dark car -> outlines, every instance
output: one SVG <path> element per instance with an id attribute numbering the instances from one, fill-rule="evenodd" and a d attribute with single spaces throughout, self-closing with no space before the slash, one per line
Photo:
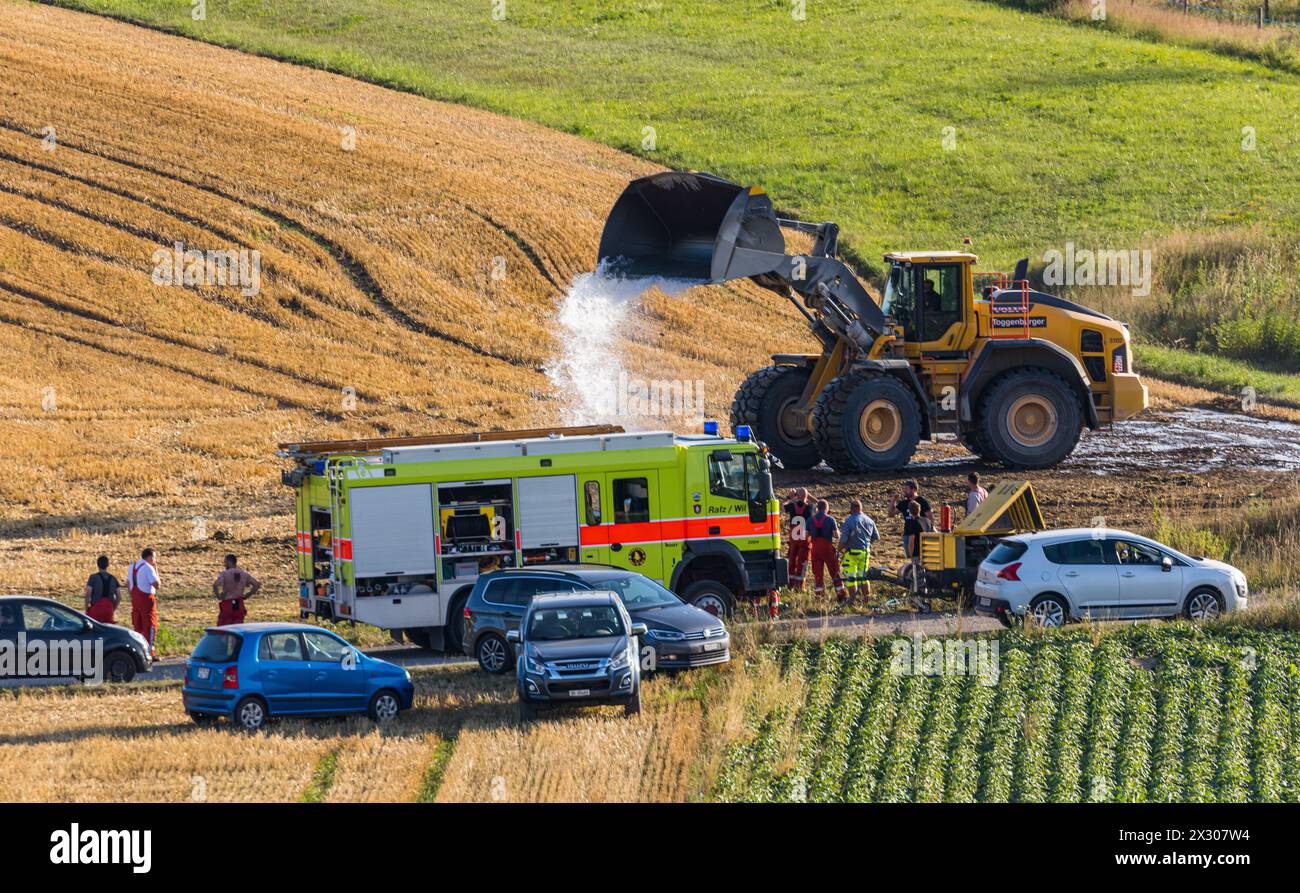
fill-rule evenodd
<path id="1" fill-rule="evenodd" d="M 507 569 L 480 576 L 466 604 L 463 644 L 466 654 L 477 659 L 484 671 L 503 674 L 514 664 L 514 653 L 506 634 L 517 629 L 534 596 L 546 593 L 598 590 L 616 593 L 634 622 L 647 625 L 647 635 L 642 638 L 642 663 L 649 668 L 690 668 L 729 662 L 729 635 L 722 621 L 711 613 L 688 604 L 662 585 L 634 571 L 590 565 L 554 565 L 546 567 Z"/>
<path id="2" fill-rule="evenodd" d="M 532 719 L 538 708 L 563 705 L 622 704 L 627 716 L 641 712 L 641 679 L 638 638 L 646 633 L 645 625 L 632 621 L 618 596 L 609 591 L 584 591 L 555 594 L 540 594 L 533 599 L 519 628 L 509 631 L 508 643 L 520 646 L 516 667 L 521 720 Z"/>
<path id="3" fill-rule="evenodd" d="M 47 656 L 37 672 L 33 669 L 36 665 L 25 659 L 11 678 L 52 680 L 59 679 L 129 682 L 139 673 L 150 671 L 152 662 L 148 645 L 142 636 L 128 628 L 99 622 L 82 613 L 54 600 L 32 596 L 2 596 L 0 600 L 0 642 L 17 651 L 20 635 L 29 655 L 35 645 Z"/>
<path id="4" fill-rule="evenodd" d="M 414 686 L 409 672 L 400 666 L 367 655 L 330 631 L 302 624 L 261 622 L 208 628 L 187 662 L 182 697 L 185 710 L 197 724 L 225 716 L 247 731 L 257 731 L 269 717 L 292 715 L 309 716 L 334 716 L 366 713 L 376 722 L 386 722 L 412 706 Z"/>

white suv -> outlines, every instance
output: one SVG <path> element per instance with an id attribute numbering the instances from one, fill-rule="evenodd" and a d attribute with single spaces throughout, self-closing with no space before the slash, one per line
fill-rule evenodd
<path id="1" fill-rule="evenodd" d="M 974 588 L 976 612 L 997 616 L 1008 625 L 1021 621 L 1028 612 L 1042 626 L 1058 627 L 1072 619 L 1125 619 L 1182 615 L 1194 620 L 1211 619 L 1246 607 L 1249 592 L 1243 572 L 1221 561 L 1187 556 L 1165 545 L 1128 531 L 1099 528 L 1076 528 L 1012 536 L 999 543 L 980 566 Z"/>

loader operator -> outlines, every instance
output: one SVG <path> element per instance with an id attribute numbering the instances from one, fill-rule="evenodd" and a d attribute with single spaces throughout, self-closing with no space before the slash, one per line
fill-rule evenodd
<path id="1" fill-rule="evenodd" d="M 810 503 L 807 488 L 799 488 L 791 492 L 783 508 L 789 517 L 788 552 L 789 587 L 801 592 L 804 587 L 805 570 L 809 555 L 809 525 L 814 514 L 814 506 Z"/>
<path id="2" fill-rule="evenodd" d="M 837 600 L 842 602 L 847 600 L 847 591 L 840 572 L 840 564 L 836 546 L 838 526 L 837 522 L 828 512 L 828 502 L 821 498 L 816 505 L 816 511 L 809 523 L 810 555 L 814 578 L 814 595 L 820 599 L 824 594 L 824 572 L 829 572 L 836 591 Z"/>
<path id="3" fill-rule="evenodd" d="M 225 569 L 220 573 L 213 585 L 213 593 L 219 600 L 219 610 L 218 625 L 222 626 L 243 623 L 246 615 L 245 600 L 256 594 L 262 584 L 251 575 L 237 565 L 236 555 L 228 554 L 224 560 Z"/>

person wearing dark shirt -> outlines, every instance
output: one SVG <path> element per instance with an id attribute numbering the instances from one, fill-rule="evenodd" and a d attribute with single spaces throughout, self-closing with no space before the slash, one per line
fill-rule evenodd
<path id="1" fill-rule="evenodd" d="M 120 583 L 115 576 L 107 571 L 110 562 L 108 556 L 102 555 L 97 558 L 98 571 L 90 576 L 84 589 L 84 595 L 87 615 L 101 623 L 114 623 L 114 611 L 120 602 Z"/>
<path id="2" fill-rule="evenodd" d="M 922 507 L 916 500 L 909 503 L 905 514 L 904 529 L 905 555 L 911 558 L 919 557 L 920 551 L 920 533 L 934 531 L 934 525 L 925 515 Z"/>
<path id="3" fill-rule="evenodd" d="M 911 556 L 908 526 L 906 520 L 909 514 L 911 504 L 915 502 L 919 507 L 917 518 L 927 518 L 933 525 L 933 515 L 930 503 L 924 496 L 920 495 L 918 483 L 913 478 L 904 482 L 903 487 L 894 503 L 890 506 L 890 515 L 900 515 L 904 520 L 904 555 Z"/>
<path id="4" fill-rule="evenodd" d="M 843 581 L 837 549 L 838 525 L 836 521 L 828 512 L 828 502 L 823 499 L 817 501 L 816 510 L 809 524 L 810 546 L 810 557 L 814 578 L 814 593 L 820 599 L 824 594 L 824 575 L 828 570 L 837 594 L 837 598 L 840 602 L 847 600 L 847 591 Z"/>

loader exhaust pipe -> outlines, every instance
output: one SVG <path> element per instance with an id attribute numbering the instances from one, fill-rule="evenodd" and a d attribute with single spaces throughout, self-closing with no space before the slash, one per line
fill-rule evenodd
<path id="1" fill-rule="evenodd" d="M 713 283 L 771 273 L 785 261 L 785 243 L 770 200 L 763 192 L 704 173 L 665 172 L 634 180 L 627 186 L 609 214 L 600 242 L 598 261 L 611 265 L 614 270 L 630 277 L 653 276 Z"/>

